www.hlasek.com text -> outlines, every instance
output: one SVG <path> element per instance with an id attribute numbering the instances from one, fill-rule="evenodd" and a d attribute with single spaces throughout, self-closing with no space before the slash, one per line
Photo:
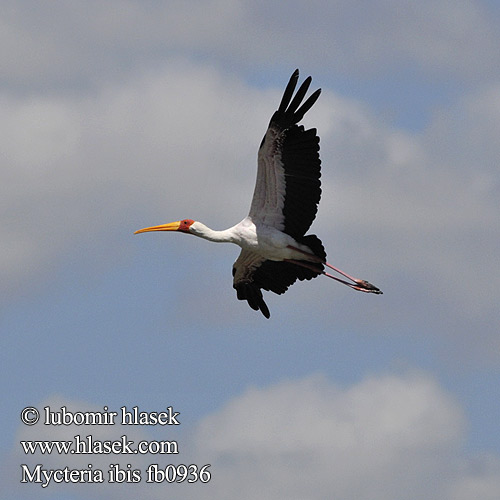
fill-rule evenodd
<path id="1" fill-rule="evenodd" d="M 79 435 L 75 435 L 73 440 L 57 441 L 40 440 L 26 441 L 20 441 L 21 446 L 25 454 L 34 454 L 38 452 L 45 455 L 53 453 L 62 454 L 126 454 L 179 454 L 179 449 L 177 441 L 171 440 L 163 440 L 139 441 L 135 446 L 133 440 L 129 440 L 126 435 L 122 435 L 118 440 L 95 440 L 92 435 L 88 435 L 84 438 Z"/>

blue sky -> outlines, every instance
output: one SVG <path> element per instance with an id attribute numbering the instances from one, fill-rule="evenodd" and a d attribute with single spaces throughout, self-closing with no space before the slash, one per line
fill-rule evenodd
<path id="1" fill-rule="evenodd" d="M 187 2 L 125 1 L 40 4 L 27 1 L 5 2 L 1 22 L 0 140 L 3 159 L 0 268 L 2 402 L 0 499 L 173 498 L 218 499 L 383 499 L 448 500 L 497 499 L 500 495 L 500 318 L 498 307 L 500 224 L 500 141 L 500 11 L 494 1 L 372 2 L 321 1 L 280 3 L 219 0 Z M 230 269 L 239 249 L 177 234 L 132 235 L 139 228 L 185 218 L 198 219 L 217 230 L 233 225 L 247 215 L 255 179 L 257 147 L 289 77 L 296 67 L 324 92 L 303 123 L 318 130 L 321 140 L 323 196 L 312 231 L 320 236 L 334 265 L 381 286 L 384 296 L 361 295 L 324 278 L 294 285 L 284 296 L 265 295 L 272 314 L 269 322 L 235 298 Z M 144 471 L 149 463 L 211 463 L 212 480 L 206 485 L 129 485 L 21 484 L 21 463 L 80 469 L 90 463 L 106 472 L 110 463 L 130 464 Z M 18 415 L 25 406 L 90 411 L 138 406 L 145 411 L 161 411 L 170 406 L 181 412 L 179 428 L 65 427 L 23 426 Z M 125 432 L 132 439 L 179 439 L 180 456 L 103 457 L 25 456 L 18 445 L 22 439 L 72 439 L 76 433 L 92 434 L 97 439 L 116 439 Z"/>

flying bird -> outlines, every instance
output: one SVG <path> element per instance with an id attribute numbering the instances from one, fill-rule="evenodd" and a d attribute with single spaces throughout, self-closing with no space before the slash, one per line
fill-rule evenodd
<path id="1" fill-rule="evenodd" d="M 213 230 L 200 222 L 188 219 L 138 230 L 134 234 L 155 231 L 178 231 L 194 235 L 213 242 L 228 242 L 241 246 L 241 252 L 232 267 L 233 285 L 239 300 L 246 300 L 252 309 L 261 311 L 267 319 L 271 316 L 263 297 L 262 290 L 282 294 L 297 280 L 308 280 L 323 275 L 338 281 L 356 290 L 369 293 L 381 294 L 380 289 L 366 281 L 354 278 L 326 262 L 326 253 L 321 241 L 315 234 L 306 235 L 316 215 L 321 194 L 320 177 L 319 137 L 315 128 L 305 130 L 303 125 L 298 125 L 307 111 L 313 106 L 321 93 L 321 89 L 316 90 L 303 102 L 312 80 L 307 77 L 294 95 L 300 73 L 297 69 L 289 80 L 278 108 L 272 116 L 258 152 L 258 168 L 255 189 L 248 216 L 236 225 L 221 231 Z M 326 266 L 344 278 L 337 277 L 325 271 Z"/>

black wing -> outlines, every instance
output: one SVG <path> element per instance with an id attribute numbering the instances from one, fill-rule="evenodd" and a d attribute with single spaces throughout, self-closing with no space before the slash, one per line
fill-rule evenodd
<path id="1" fill-rule="evenodd" d="M 306 79 L 293 97 L 298 80 L 299 73 L 297 69 L 291 77 L 285 91 L 278 109 L 273 115 L 259 150 L 257 179 L 249 216 L 255 222 L 267 224 L 287 233 L 297 239 L 305 234 L 311 225 L 316 215 L 321 193 L 320 173 L 321 163 L 319 156 L 319 139 L 314 128 L 307 130 L 297 124 L 318 99 L 321 89 L 316 90 L 303 104 L 302 102 L 311 82 L 311 76 Z"/>
<path id="2" fill-rule="evenodd" d="M 289 262 L 268 260 L 251 251 L 243 250 L 233 266 L 233 284 L 239 300 L 246 300 L 252 309 L 261 311 L 266 318 L 270 318 L 270 312 L 263 298 L 262 289 L 282 295 L 297 280 L 309 280 L 321 274 L 324 268 L 323 264 L 313 264 L 317 271 Z M 326 260 L 326 253 L 320 240 L 314 235 L 309 235 L 300 239 L 300 242 L 308 246 L 316 255 Z"/>

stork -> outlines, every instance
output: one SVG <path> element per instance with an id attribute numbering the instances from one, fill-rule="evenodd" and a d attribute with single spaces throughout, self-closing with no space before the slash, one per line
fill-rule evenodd
<path id="1" fill-rule="evenodd" d="M 271 316 L 263 297 L 262 290 L 282 294 L 297 280 L 309 280 L 321 275 L 331 278 L 358 291 L 377 294 L 383 293 L 378 288 L 367 281 L 355 278 L 328 263 L 322 242 L 315 234 L 306 235 L 316 215 L 321 194 L 319 144 L 316 128 L 305 130 L 303 125 L 298 125 L 307 111 L 313 106 L 321 93 L 321 89 L 316 90 L 302 103 L 311 83 L 311 77 L 307 77 L 294 95 L 300 72 L 295 70 L 286 87 L 278 109 L 273 114 L 259 149 L 257 179 L 249 213 L 242 221 L 226 230 L 216 231 L 197 221 L 190 219 L 139 229 L 135 234 L 156 231 L 177 231 L 197 236 L 213 242 L 228 242 L 241 246 L 241 251 L 232 268 L 233 286 L 239 300 L 246 300 L 251 308 L 262 313 L 267 319 Z M 325 271 L 325 266 L 343 277 L 335 276 Z"/>

